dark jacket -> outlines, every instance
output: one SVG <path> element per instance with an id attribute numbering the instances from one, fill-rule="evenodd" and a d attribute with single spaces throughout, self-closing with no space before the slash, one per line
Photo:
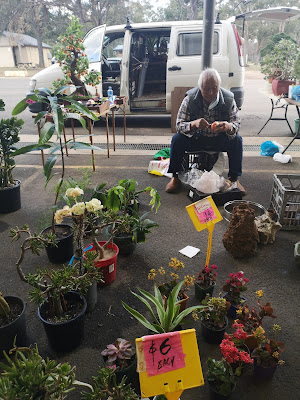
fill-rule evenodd
<path id="1" fill-rule="evenodd" d="M 219 88 L 219 102 L 214 109 L 214 111 L 218 111 L 219 114 L 218 119 L 220 121 L 229 121 L 230 116 L 230 112 L 233 106 L 234 97 L 233 93 L 223 88 Z M 186 93 L 189 98 L 189 104 L 188 106 L 191 117 L 191 121 L 198 119 L 203 117 L 203 99 L 200 88 L 196 87 L 191 89 Z"/>

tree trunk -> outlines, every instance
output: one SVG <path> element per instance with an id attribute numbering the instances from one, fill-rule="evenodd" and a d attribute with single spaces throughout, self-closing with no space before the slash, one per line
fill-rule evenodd
<path id="1" fill-rule="evenodd" d="M 44 60 L 43 50 L 42 39 L 41 33 L 39 29 L 36 29 L 36 35 L 38 47 L 39 62 L 39 66 L 42 67 L 46 66 L 45 65 Z"/>

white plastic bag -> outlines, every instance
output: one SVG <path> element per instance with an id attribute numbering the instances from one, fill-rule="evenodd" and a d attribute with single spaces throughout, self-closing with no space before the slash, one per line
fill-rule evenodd
<path id="1" fill-rule="evenodd" d="M 205 171 L 201 177 L 195 184 L 195 189 L 203 193 L 207 194 L 219 192 L 220 187 L 222 187 L 224 183 L 224 177 L 223 179 L 213 171 L 212 170 L 209 172 Z"/>
<path id="2" fill-rule="evenodd" d="M 278 153 L 275 153 L 272 160 L 277 161 L 281 163 L 287 163 L 292 162 L 292 157 L 290 155 Z"/>
<path id="3" fill-rule="evenodd" d="M 195 188 L 195 185 L 197 182 L 201 177 L 203 175 L 203 171 L 200 170 L 194 167 L 195 168 L 192 168 L 188 171 L 185 173 L 180 173 L 179 176 L 180 180 L 184 183 L 191 186 L 191 187 Z"/>

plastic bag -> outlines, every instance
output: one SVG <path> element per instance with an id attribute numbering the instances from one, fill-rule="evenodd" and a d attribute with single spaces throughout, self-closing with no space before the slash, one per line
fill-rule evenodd
<path id="1" fill-rule="evenodd" d="M 205 171 L 201 177 L 195 184 L 195 189 L 196 189 L 201 192 L 207 194 L 219 192 L 221 186 L 222 187 L 224 183 L 224 179 L 225 178 L 221 177 L 211 170 L 210 172 Z"/>
<path id="2" fill-rule="evenodd" d="M 279 147 L 271 141 L 266 141 L 261 144 L 261 155 L 264 156 L 272 156 L 272 158 L 274 154 L 279 152 Z"/>
<path id="3" fill-rule="evenodd" d="M 195 167 L 193 169 L 193 166 L 190 170 L 184 173 L 179 173 L 179 177 L 182 182 L 194 188 L 197 182 L 201 177 L 203 175 L 203 171 L 200 170 Z"/>
<path id="4" fill-rule="evenodd" d="M 291 95 L 293 99 L 294 98 L 296 101 L 300 101 L 300 85 L 292 87 L 291 91 Z"/>
<path id="5" fill-rule="evenodd" d="M 275 153 L 272 160 L 277 161 L 281 163 L 287 163 L 292 162 L 292 157 L 290 155 L 278 153 Z"/>

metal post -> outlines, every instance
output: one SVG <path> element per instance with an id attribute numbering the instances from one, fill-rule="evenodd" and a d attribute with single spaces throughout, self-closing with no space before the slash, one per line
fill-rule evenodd
<path id="1" fill-rule="evenodd" d="M 204 3 L 203 29 L 202 50 L 202 69 L 211 67 L 212 62 L 213 44 L 214 22 L 215 4 L 215 0 L 205 0 Z"/>

